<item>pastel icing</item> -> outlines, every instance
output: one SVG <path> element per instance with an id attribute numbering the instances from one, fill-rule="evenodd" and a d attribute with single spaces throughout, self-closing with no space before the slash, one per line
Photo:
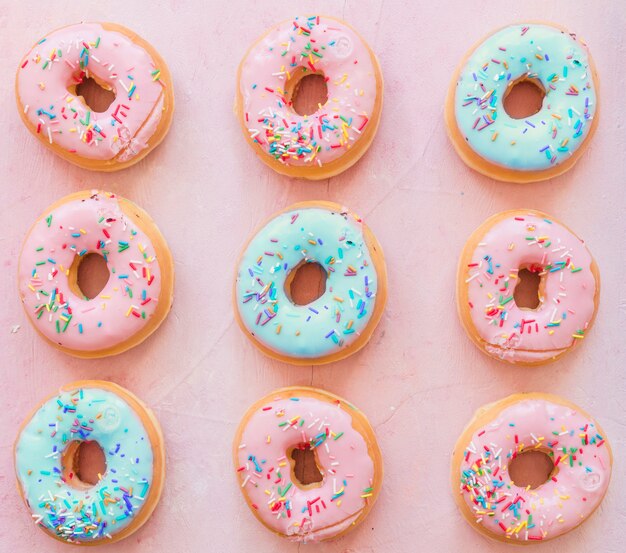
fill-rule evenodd
<path id="1" fill-rule="evenodd" d="M 241 486 L 251 507 L 262 522 L 276 532 L 295 541 L 308 542 L 331 538 L 350 527 L 361 515 L 373 495 L 375 471 L 365 438 L 353 428 L 349 409 L 357 409 L 350 405 L 326 401 L 310 397 L 270 398 L 266 404 L 254 411 L 247 421 L 237 450 L 238 464 L 236 471 Z M 317 464 L 324 478 L 318 485 L 302 488 L 290 468 L 289 450 L 303 445 L 315 451 Z"/>
<path id="2" fill-rule="evenodd" d="M 111 538 L 126 528 L 142 509 L 151 488 L 153 476 L 153 452 L 149 436 L 139 417 L 129 404 L 116 394 L 104 389 L 88 387 L 61 392 L 44 403 L 24 426 L 17 439 L 15 450 L 15 462 L 17 477 L 34 521 L 48 532 L 66 541 L 82 543 L 105 538 Z M 71 486 L 63 475 L 61 455 L 71 441 L 96 441 L 104 451 L 107 467 L 99 482 L 92 487 L 81 489 Z"/>
<path id="3" fill-rule="evenodd" d="M 501 29 L 484 40 L 471 54 L 459 74 L 454 100 L 456 121 L 460 132 L 472 150 L 481 157 L 496 165 L 521 171 L 534 171 L 548 169 L 569 159 L 583 143 L 589 131 L 597 106 L 596 89 L 587 46 L 576 35 L 546 24 L 516 24 Z M 522 77 L 538 80 L 546 91 L 542 109 L 537 113 L 524 119 L 514 119 L 503 109 L 503 100 L 509 84 Z"/>
<path id="4" fill-rule="evenodd" d="M 123 212 L 116 196 L 105 192 L 93 191 L 91 196 L 68 201 L 47 212 L 37 221 L 25 240 L 19 262 L 18 277 L 19 290 L 27 314 L 39 332 L 54 343 L 66 348 L 83 351 L 96 351 L 116 346 L 143 329 L 157 309 L 161 287 L 161 269 L 151 241 L 138 225 Z M 108 282 L 99 294 L 92 299 L 77 295 L 69 286 L 70 268 L 76 258 L 94 252 L 99 253 L 106 260 L 110 273 Z"/>
<path id="5" fill-rule="evenodd" d="M 480 525 L 496 537 L 506 537 L 513 541 L 542 540 L 554 538 L 566 533 L 586 519 L 601 502 L 609 483 L 611 472 L 611 457 L 603 436 L 596 427 L 595 422 L 582 413 L 564 405 L 541 399 L 525 399 L 503 409 L 495 419 L 476 431 L 465 448 L 465 456 L 461 464 L 459 478 L 459 492 Z M 552 477 L 538 488 L 532 489 L 516 486 L 508 475 L 508 463 L 519 454 L 536 448 L 547 452 L 554 462 Z"/>
<path id="6" fill-rule="evenodd" d="M 583 242 L 565 227 L 542 214 L 519 212 L 497 222 L 487 230 L 477 246 L 465 271 L 471 321 L 490 354 L 510 362 L 535 362 L 551 359 L 584 338 L 587 329 L 593 318 L 595 310 L 596 282 L 591 269 L 593 258 Z M 520 267 L 539 273 L 545 283 L 544 293 L 537 308 L 533 310 L 518 307 L 513 296 Z"/>
<path id="7" fill-rule="evenodd" d="M 148 51 L 120 32 L 106 29 L 99 23 L 82 23 L 61 28 L 42 38 L 22 60 L 17 77 L 17 92 L 30 125 L 50 143 L 85 159 L 128 161 L 148 146 L 161 118 L 164 107 L 165 84 L 160 80 L 160 70 Z M 91 76 L 111 87 L 117 97 L 105 112 L 99 113 L 92 111 L 81 98 L 69 93 L 68 88 Z"/>
<path id="8" fill-rule="evenodd" d="M 377 83 L 374 63 L 368 47 L 355 31 L 341 21 L 318 16 L 300 17 L 276 25 L 248 52 L 241 65 L 240 80 L 240 92 L 243 98 L 243 118 L 250 137 L 263 153 L 287 165 L 300 166 L 323 165 L 340 158 L 358 141 L 372 117 L 377 95 Z M 294 111 L 285 91 L 286 84 L 298 68 L 310 74 L 324 74 L 328 90 L 328 102 L 313 113 L 302 117 Z"/>
<path id="9" fill-rule="evenodd" d="M 375 306 L 378 279 L 364 235 L 362 221 L 346 211 L 335 212 L 325 208 L 307 207 L 286 211 L 276 216 L 252 238 L 242 255 L 239 265 L 235 292 L 238 311 L 244 326 L 255 339 L 278 354 L 301 358 L 317 358 L 332 354 L 352 345 L 369 322 Z M 290 272 L 303 262 L 320 264 L 327 273 L 326 291 L 320 298 L 306 305 L 294 305 L 285 292 L 285 281 Z"/>

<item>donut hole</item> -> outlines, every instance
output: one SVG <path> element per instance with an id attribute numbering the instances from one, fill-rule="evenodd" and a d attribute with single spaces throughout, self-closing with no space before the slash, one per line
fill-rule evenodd
<path id="1" fill-rule="evenodd" d="M 72 441 L 66 447 L 61 457 L 61 474 L 67 484 L 76 489 L 84 489 L 96 485 L 105 473 L 107 468 L 105 455 L 101 446 L 95 441 Z"/>
<path id="2" fill-rule="evenodd" d="M 323 481 L 323 476 L 318 466 L 316 458 L 315 450 L 311 449 L 309 443 L 301 443 L 294 447 L 291 451 L 290 457 L 293 461 L 292 466 L 292 473 L 295 480 L 300 486 L 305 487 L 318 484 Z"/>
<path id="3" fill-rule="evenodd" d="M 515 303 L 520 309 L 535 310 L 541 305 L 542 301 L 543 275 L 542 277 L 543 268 L 539 267 L 532 266 L 519 269 L 517 275 L 517 282 L 514 289 L 513 295 Z"/>
<path id="4" fill-rule="evenodd" d="M 525 76 L 510 83 L 503 97 L 503 106 L 506 113 L 513 119 L 524 119 L 538 113 L 542 108 L 544 99 L 546 95 L 545 89 L 540 81 L 537 79 Z"/>
<path id="5" fill-rule="evenodd" d="M 91 252 L 81 256 L 77 255 L 74 259 L 69 271 L 69 279 L 70 287 L 75 294 L 86 299 L 90 300 L 96 297 L 104 288 L 108 282 L 110 275 L 109 269 L 107 263 L 103 256 L 95 252 Z"/>
<path id="6" fill-rule="evenodd" d="M 296 305 L 307 305 L 313 302 L 322 296 L 326 290 L 327 273 L 319 263 L 302 261 L 289 273 L 285 282 L 285 292 L 288 298 Z"/>
<path id="7" fill-rule="evenodd" d="M 314 113 L 327 103 L 328 99 L 328 88 L 326 82 L 326 78 L 322 72 L 313 73 L 299 66 L 293 73 L 286 85 L 286 93 L 287 99 L 295 113 L 302 116 Z"/>
<path id="8" fill-rule="evenodd" d="M 74 94 L 79 97 L 82 96 L 84 102 L 89 109 L 97 113 L 102 113 L 107 111 L 117 96 L 114 91 L 91 77 L 83 77 L 80 83 L 76 85 Z"/>
<path id="9" fill-rule="evenodd" d="M 540 449 L 524 450 L 510 461 L 508 467 L 509 476 L 514 484 L 519 487 L 534 489 L 540 486 L 549 480 L 556 472 L 554 462 L 547 452 Z"/>

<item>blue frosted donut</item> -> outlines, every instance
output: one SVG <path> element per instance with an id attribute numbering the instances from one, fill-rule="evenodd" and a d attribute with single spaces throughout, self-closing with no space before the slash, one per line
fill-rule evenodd
<path id="1" fill-rule="evenodd" d="M 24 422 L 15 444 L 15 464 L 18 487 L 31 513 L 34 522 L 52 536 L 63 541 L 80 544 L 116 541 L 129 535 L 146 522 L 159 500 L 164 480 L 164 452 L 161 432 L 155 417 L 133 394 L 114 384 L 100 381 L 81 381 L 68 385 L 47 400 Z M 79 444 L 86 441 L 96 441 L 103 451 L 106 462 L 106 470 L 94 486 L 81 481 L 76 466 Z"/>
<path id="2" fill-rule="evenodd" d="M 522 182 L 541 180 L 560 174 L 572 166 L 584 150 L 593 131 L 597 106 L 597 79 L 587 45 L 574 35 L 549 24 L 522 23 L 505 27 L 492 34 L 475 47 L 462 63 L 452 82 L 446 105 L 446 120 L 450 136 L 459 154 L 473 168 L 489 176 L 503 180 Z M 541 109 L 533 115 L 520 119 L 513 118 L 505 111 L 503 103 L 512 86 L 521 81 L 530 81 L 545 92 Z"/>
<path id="3" fill-rule="evenodd" d="M 249 242 L 239 260 L 234 291 L 237 319 L 242 329 L 264 353 L 281 360 L 297 364 L 317 364 L 330 362 L 346 357 L 361 348 L 369 339 L 382 314 L 386 300 L 386 270 L 381 248 L 370 230 L 357 216 L 330 202 L 305 202 L 290 207 L 274 216 Z M 295 305 L 291 299 L 289 289 L 292 271 L 304 263 L 318 263 L 327 275 L 325 293 L 308 305 Z"/>

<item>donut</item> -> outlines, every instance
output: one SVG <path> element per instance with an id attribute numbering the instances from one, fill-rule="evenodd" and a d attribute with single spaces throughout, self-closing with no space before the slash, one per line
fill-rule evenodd
<path id="1" fill-rule="evenodd" d="M 139 529 L 149 519 L 160 498 L 165 478 L 165 458 L 163 438 L 159 424 L 153 412 L 131 392 L 113 383 L 94 380 L 85 380 L 68 384 L 44 401 L 26 418 L 19 431 L 14 448 L 14 456 L 18 490 L 36 524 L 49 535 L 61 541 L 82 545 L 90 545 L 119 541 Z M 99 481 L 93 485 L 82 481 L 77 470 L 79 445 L 84 442 L 96 442 L 104 452 L 107 472 L 98 475 Z"/>
<path id="2" fill-rule="evenodd" d="M 304 386 L 279 389 L 256 402 L 245 414 L 237 430 L 233 446 L 233 453 L 236 475 L 247 505 L 259 521 L 271 531 L 292 541 L 313 542 L 336 538 L 358 525 L 368 514 L 375 502 L 382 487 L 383 469 L 382 455 L 372 428 L 364 414 L 355 407 L 338 396 L 319 389 Z M 295 472 L 294 450 L 313 450 L 316 467 L 322 477 L 320 481 L 302 485 Z"/>
<path id="3" fill-rule="evenodd" d="M 137 163 L 160 143 L 168 132 L 172 120 L 174 100 L 171 76 L 165 62 L 151 45 L 132 31 L 114 23 L 81 23 L 63 27 L 52 32 L 37 42 L 19 63 L 16 79 L 16 94 L 18 109 L 23 122 L 35 137 L 59 156 L 85 169 L 104 171 L 115 171 Z M 97 112 L 87 105 L 83 97 L 77 94 L 77 87 L 87 79 L 93 79 L 103 88 L 114 93 L 116 97 L 105 112 Z"/>
<path id="4" fill-rule="evenodd" d="M 452 458 L 452 486 L 456 502 L 464 518 L 480 533 L 499 541 L 520 544 L 530 544 L 555 538 L 569 532 L 587 519 L 599 506 L 608 488 L 612 465 L 612 452 L 605 434 L 591 416 L 574 404 L 555 395 L 540 393 L 523 393 L 513 395 L 479 409 L 456 443 Z M 549 456 L 553 468 L 546 482 L 535 488 L 518 486 L 512 480 L 509 473 L 509 463 L 519 455 L 531 451 L 539 451 Z"/>
<path id="5" fill-rule="evenodd" d="M 278 360 L 299 365 L 318 365 L 343 359 L 361 349 L 369 340 L 382 315 L 387 300 L 387 282 L 386 267 L 381 246 L 363 220 L 338 204 L 322 201 L 308 201 L 295 204 L 273 215 L 250 239 L 239 259 L 234 289 L 235 315 L 240 328 L 260 351 Z M 305 263 L 317 263 L 326 275 L 324 294 L 307 305 L 296 305 L 291 298 L 291 283 L 298 269 Z"/>
<path id="6" fill-rule="evenodd" d="M 545 180 L 560 175 L 572 167 L 587 148 L 597 125 L 598 77 L 586 43 L 574 34 L 561 27 L 547 23 L 518 23 L 496 30 L 473 47 L 460 64 L 453 77 L 446 100 L 445 119 L 449 136 L 458 154 L 469 167 L 487 176 L 498 180 L 522 183 Z M 538 87 L 544 96 L 542 106 L 537 113 L 520 119 L 510 116 L 505 109 L 504 102 L 513 87 L 521 82 L 529 82 Z"/>
<path id="7" fill-rule="evenodd" d="M 472 341 L 483 351 L 494 358 L 520 365 L 535 365 L 555 360 L 581 343 L 592 326 L 599 303 L 600 279 L 598 266 L 583 241 L 564 225 L 545 213 L 526 209 L 505 211 L 488 218 L 469 238 L 461 253 L 457 275 L 457 305 L 461 322 Z M 514 295 L 522 268 L 539 276 L 538 304 L 535 309 L 517 306 Z"/>
<path id="8" fill-rule="evenodd" d="M 276 25 L 254 43 L 243 58 L 238 70 L 235 112 L 247 140 L 262 161 L 279 173 L 289 176 L 316 180 L 329 178 L 348 169 L 367 151 L 377 131 L 383 102 L 383 78 L 376 55 L 356 31 L 343 21 L 325 16 L 300 16 Z M 325 79 L 329 100 L 312 114 L 300 115 L 294 109 L 293 102 L 302 79 L 310 75 L 321 75 Z"/>
<path id="9" fill-rule="evenodd" d="M 172 303 L 174 275 L 173 260 L 164 238 L 148 214 L 130 201 L 108 192 L 91 190 L 71 194 L 51 205 L 36 221 L 26 236 L 18 263 L 18 285 L 20 297 L 27 316 L 37 332 L 62 351 L 77 357 L 94 358 L 118 354 L 139 344 L 155 331 L 168 314 Z M 105 258 L 110 274 L 108 281 L 98 296 L 90 300 L 81 292 L 77 281 L 78 269 L 86 255 L 94 252 Z"/>

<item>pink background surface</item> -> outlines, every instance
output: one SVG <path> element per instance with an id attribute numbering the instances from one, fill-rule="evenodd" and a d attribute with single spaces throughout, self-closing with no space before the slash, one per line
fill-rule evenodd
<path id="1" fill-rule="evenodd" d="M 231 460 L 231 440 L 241 415 L 254 400 L 275 388 L 295 384 L 317 385 L 347 398 L 363 409 L 376 429 L 385 460 L 385 485 L 377 505 L 361 527 L 340 540 L 312 548 L 323 552 L 504 551 L 507 546 L 488 541 L 467 526 L 454 505 L 449 484 L 449 457 L 457 436 L 478 406 L 518 391 L 545 391 L 560 394 L 588 409 L 603 425 L 616 455 L 612 484 L 600 510 L 580 529 L 540 548 L 544 551 L 623 551 L 626 394 L 623 336 L 626 319 L 624 189 L 626 175 L 624 97 L 626 5 L 621 2 L 517 2 L 504 9 L 499 2 L 461 1 L 434 4 L 396 0 L 381 3 L 356 1 L 250 2 L 239 0 L 197 2 L 57 1 L 51 4 L 0 1 L 0 172 L 2 189 L 0 247 L 0 341 L 0 552 L 69 551 L 34 527 L 15 489 L 11 448 L 21 419 L 45 396 L 66 382 L 84 378 L 109 379 L 131 389 L 155 409 L 165 432 L 168 465 L 166 487 L 160 504 L 150 521 L 128 540 L 104 547 L 121 552 L 172 550 L 195 551 L 295 551 L 299 546 L 278 540 L 254 520 L 238 491 Z M 92 186 L 112 190 L 135 201 L 155 217 L 176 258 L 176 297 L 172 313 L 157 333 L 133 351 L 106 360 L 82 361 L 63 355 L 37 337 L 22 312 L 15 284 L 16 262 L 25 232 L 36 216 L 61 195 Z M 388 265 L 390 297 L 386 313 L 369 346 L 348 360 L 319 368 L 296 368 L 267 359 L 254 349 L 234 323 L 230 292 L 237 253 L 256 226 L 272 212 L 296 201 L 319 198 L 342 202 L 364 217 L 383 244 Z M 442 107 L 452 70 L 472 43 L 498 26 L 524 18 L 556 21 L 587 39 L 601 75 L 601 121 L 592 145 L 572 171 L 550 182 L 520 186 L 494 182 L 467 169 L 454 152 L 445 134 Z M 382 124 L 370 152 L 352 169 L 328 182 L 311 183 L 278 176 L 256 159 L 232 114 L 236 67 L 250 42 L 275 21 L 293 16 L 295 10 L 341 16 L 357 28 L 379 55 L 386 83 Z M 91 173 L 68 164 L 43 148 L 23 127 L 14 105 L 13 78 L 19 58 L 48 30 L 83 19 L 116 21 L 137 31 L 160 51 L 173 73 L 177 101 L 175 121 L 163 145 L 136 166 L 116 174 Z M 530 369 L 516 368 L 486 358 L 467 340 L 456 317 L 454 291 L 456 258 L 468 234 L 495 211 L 519 207 L 539 208 L 563 220 L 586 240 L 602 271 L 602 299 L 595 326 L 578 350 L 553 365 Z"/>

